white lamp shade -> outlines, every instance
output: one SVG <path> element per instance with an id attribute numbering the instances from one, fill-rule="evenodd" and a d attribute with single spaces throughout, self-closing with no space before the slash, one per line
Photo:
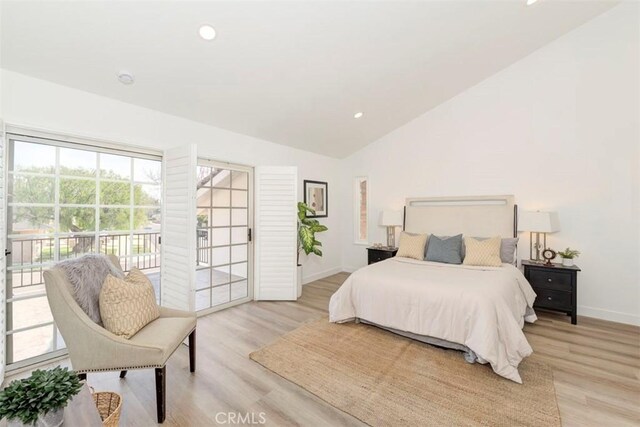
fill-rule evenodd
<path id="1" fill-rule="evenodd" d="M 381 215 L 380 225 L 385 226 L 401 226 L 403 223 L 403 215 L 401 211 L 384 210 Z"/>
<path id="2" fill-rule="evenodd" d="M 542 212 L 538 211 L 534 212 L 530 211 L 520 212 L 518 219 L 518 231 L 538 232 L 551 233 L 559 231 L 559 222 L 557 212 Z"/>

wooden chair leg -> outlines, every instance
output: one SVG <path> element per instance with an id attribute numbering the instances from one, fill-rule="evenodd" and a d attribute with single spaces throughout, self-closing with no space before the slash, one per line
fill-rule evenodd
<path id="1" fill-rule="evenodd" d="M 122 379 L 126 377 L 127 371 L 128 370 L 122 370 L 120 373 L 120 378 Z"/>
<path id="2" fill-rule="evenodd" d="M 158 423 L 163 423 L 165 419 L 166 413 L 166 365 L 161 368 L 156 368 L 155 371 L 156 393 L 157 409 L 157 417 Z"/>
<path id="3" fill-rule="evenodd" d="M 79 373 L 77 374 L 80 381 L 86 380 L 87 378 L 87 374 L 85 373 Z"/>
<path id="4" fill-rule="evenodd" d="M 189 336 L 189 355 L 190 371 L 191 373 L 195 372 L 196 368 L 196 331 L 195 328 Z"/>

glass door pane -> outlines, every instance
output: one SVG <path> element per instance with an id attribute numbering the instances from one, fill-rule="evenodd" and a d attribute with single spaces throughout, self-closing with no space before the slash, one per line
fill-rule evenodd
<path id="1" fill-rule="evenodd" d="M 159 296 L 160 277 L 161 179 L 161 161 L 156 159 L 108 153 L 98 147 L 94 149 L 50 140 L 10 135 L 7 156 L 8 171 L 7 190 L 7 246 L 12 252 L 7 258 L 6 348 L 8 365 L 26 365 L 32 357 L 47 358 L 50 352 L 60 353 L 66 347 L 53 321 L 46 296 L 42 273 L 60 261 L 90 253 L 115 254 L 126 271 L 135 265 L 149 276 Z"/>
<path id="2" fill-rule="evenodd" d="M 197 275 L 196 307 L 198 311 L 226 307 L 248 301 L 251 297 L 250 281 L 251 263 L 251 243 L 248 238 L 251 218 L 251 169 L 228 165 L 220 166 L 213 162 L 201 160 L 198 167 L 197 180 Z"/>

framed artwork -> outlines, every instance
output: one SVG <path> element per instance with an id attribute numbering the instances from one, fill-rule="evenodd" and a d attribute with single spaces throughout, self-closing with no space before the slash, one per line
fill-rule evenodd
<path id="1" fill-rule="evenodd" d="M 310 180 L 303 180 L 304 192 L 304 203 L 316 211 L 316 215 L 309 215 L 309 217 L 328 217 L 328 186 L 327 182 L 314 181 Z"/>

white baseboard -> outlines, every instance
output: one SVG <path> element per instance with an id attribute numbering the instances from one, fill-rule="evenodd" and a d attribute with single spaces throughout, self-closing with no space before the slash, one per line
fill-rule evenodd
<path id="1" fill-rule="evenodd" d="M 578 315 L 581 315 L 589 317 L 621 323 L 629 324 L 633 325 L 640 326 L 640 316 L 632 314 L 614 311 L 591 307 L 585 306 L 578 306 Z"/>
<path id="2" fill-rule="evenodd" d="M 311 282 L 322 279 L 327 277 L 344 271 L 341 267 L 336 267 L 331 269 L 320 272 L 307 276 L 303 276 L 302 282 L 304 286 L 305 285 Z M 302 273 L 304 274 L 304 268 Z"/>
<path id="3" fill-rule="evenodd" d="M 349 273 L 352 273 L 362 267 L 344 266 L 341 270 L 341 271 Z"/>

